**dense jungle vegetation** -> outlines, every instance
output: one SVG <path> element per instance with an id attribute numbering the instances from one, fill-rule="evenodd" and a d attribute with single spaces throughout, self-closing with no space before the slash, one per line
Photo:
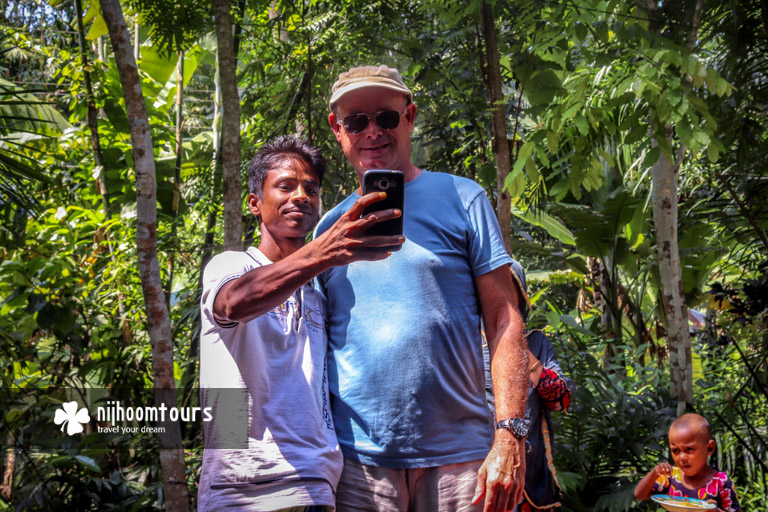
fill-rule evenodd
<path id="1" fill-rule="evenodd" d="M 713 462 L 733 478 L 745 511 L 768 510 L 768 4 L 763 0 L 468 0 L 271 0 L 0 0 L 0 367 L 1 510 L 194 510 L 202 442 L 200 422 L 179 421 L 169 437 L 99 433 L 95 416 L 80 435 L 66 436 L 53 414 L 64 401 L 109 398 L 146 406 L 169 399 L 180 406 L 196 405 L 201 269 L 215 252 L 258 243 L 260 229 L 244 208 L 247 161 L 266 139 L 298 132 L 322 149 L 330 164 L 322 195 L 326 210 L 356 188 L 356 178 L 327 125 L 328 99 L 337 74 L 355 65 L 384 63 L 398 68 L 413 91 L 418 110 L 412 158 L 419 167 L 467 176 L 482 184 L 499 214 L 509 250 L 527 269 L 533 309 L 527 326 L 548 332 L 575 390 L 569 413 L 556 415 L 555 461 L 566 511 L 652 510 L 632 497 L 633 486 L 654 465 L 667 458 L 666 433 L 671 420 L 685 409 L 708 417 L 718 444 Z M 139 104 L 124 81 L 131 60 L 138 62 Z M 136 152 L 142 121 L 146 123 L 143 142 L 152 150 Z"/>

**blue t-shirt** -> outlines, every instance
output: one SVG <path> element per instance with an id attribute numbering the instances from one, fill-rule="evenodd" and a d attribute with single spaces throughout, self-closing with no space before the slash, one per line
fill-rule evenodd
<path id="1" fill-rule="evenodd" d="M 328 300 L 329 338 L 328 368 L 332 410 L 338 439 L 345 456 L 366 464 L 396 468 L 436 466 L 484 459 L 493 440 L 492 420 L 485 401 L 480 308 L 474 279 L 512 261 L 506 252 L 495 214 L 482 188 L 469 179 L 441 173 L 422 171 L 417 178 L 405 185 L 404 230 L 406 241 L 401 250 L 378 262 L 358 262 L 328 270 L 317 278 Z M 325 215 L 316 228 L 316 237 L 326 231 L 360 197 L 354 193 Z"/>

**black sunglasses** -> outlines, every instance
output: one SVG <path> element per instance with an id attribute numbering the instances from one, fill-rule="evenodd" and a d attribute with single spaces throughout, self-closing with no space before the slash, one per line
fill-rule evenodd
<path id="1" fill-rule="evenodd" d="M 352 134 L 357 134 L 365 130 L 368 125 L 371 118 L 381 128 L 387 130 L 393 130 L 399 126 L 400 118 L 404 113 L 399 112 L 392 110 L 386 110 L 370 114 L 362 113 L 345 116 L 342 120 L 337 120 L 338 125 L 343 125 L 346 131 Z"/>

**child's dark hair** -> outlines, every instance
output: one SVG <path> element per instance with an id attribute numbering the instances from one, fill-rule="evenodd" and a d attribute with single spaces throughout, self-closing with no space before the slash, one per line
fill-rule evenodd
<path id="1" fill-rule="evenodd" d="M 304 161 L 316 172 L 320 185 L 322 183 L 326 169 L 326 162 L 319 149 L 309 143 L 304 139 L 296 135 L 283 135 L 266 142 L 256 154 L 249 164 L 249 191 L 261 199 L 263 195 L 263 186 L 267 173 L 278 166 L 283 160 L 299 159 Z"/>

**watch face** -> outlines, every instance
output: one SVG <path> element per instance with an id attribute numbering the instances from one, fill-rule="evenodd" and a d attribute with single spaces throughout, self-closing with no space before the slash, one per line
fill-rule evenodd
<path id="1" fill-rule="evenodd" d="M 528 434 L 529 426 L 529 422 L 521 418 L 516 418 L 511 421 L 511 426 L 515 434 L 519 437 L 523 437 Z"/>
<path id="2" fill-rule="evenodd" d="M 516 437 L 521 438 L 527 436 L 530 426 L 530 420 L 521 418 L 512 418 L 497 422 L 496 428 L 502 428 L 510 430 Z"/>

